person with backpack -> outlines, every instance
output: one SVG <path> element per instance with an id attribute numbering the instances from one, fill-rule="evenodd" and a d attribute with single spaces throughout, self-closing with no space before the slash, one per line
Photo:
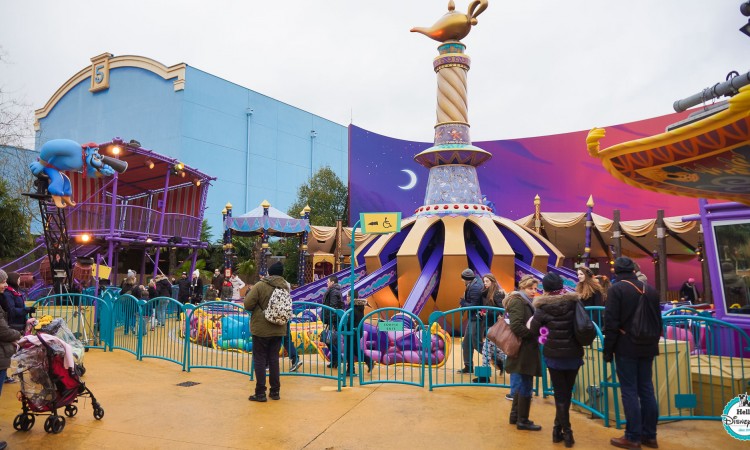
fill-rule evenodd
<path id="1" fill-rule="evenodd" d="M 267 402 L 266 389 L 266 366 L 269 370 L 270 398 L 274 400 L 280 400 L 280 379 L 279 356 L 283 338 L 287 333 L 286 323 L 280 324 L 269 321 L 265 313 L 271 303 L 271 299 L 277 289 L 286 290 L 288 298 L 289 285 L 283 277 L 283 265 L 280 261 L 269 267 L 267 276 L 254 285 L 244 298 L 244 307 L 251 315 L 250 329 L 252 335 L 253 349 L 252 356 L 256 380 L 255 393 L 249 397 L 249 401 L 262 402 Z"/>
<path id="2" fill-rule="evenodd" d="M 338 368 L 340 357 L 338 330 L 338 317 L 334 311 L 323 309 L 322 314 L 322 322 L 327 328 L 329 333 L 329 337 L 327 345 L 329 349 L 331 362 L 326 366 L 333 369 Z M 335 309 L 344 310 L 344 303 L 342 299 L 341 288 L 338 282 L 338 277 L 335 275 L 330 275 L 327 280 L 327 287 L 322 304 Z"/>
<path id="3" fill-rule="evenodd" d="M 575 339 L 575 313 L 579 303 L 583 302 L 579 293 L 573 292 L 564 293 L 562 277 L 550 271 L 542 280 L 544 294 L 533 299 L 535 309 L 530 324 L 530 331 L 539 337 L 541 327 L 547 327 L 548 333 L 543 350 L 543 354 L 554 390 L 556 411 L 552 436 L 553 443 L 564 442 L 569 449 L 575 443 L 570 422 L 569 412 L 576 378 L 583 361 L 584 347 Z"/>
<path id="4" fill-rule="evenodd" d="M 608 290 L 605 308 L 604 348 L 603 357 L 608 362 L 615 360 L 623 407 L 626 418 L 626 429 L 623 437 L 610 439 L 611 445 L 621 448 L 658 447 L 656 436 L 658 417 L 658 408 L 652 380 L 652 367 L 654 359 L 659 353 L 658 345 L 662 328 L 662 322 L 659 297 L 655 289 L 645 283 L 639 281 L 636 272 L 636 266 L 630 258 L 620 257 L 615 260 L 614 266 L 616 281 Z"/>

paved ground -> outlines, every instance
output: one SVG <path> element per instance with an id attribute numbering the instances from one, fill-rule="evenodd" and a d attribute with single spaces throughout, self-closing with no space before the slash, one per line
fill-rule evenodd
<path id="1" fill-rule="evenodd" d="M 30 432 L 16 432 L 11 424 L 21 405 L 16 398 L 19 384 L 5 385 L 0 401 L 0 438 L 7 440 L 11 449 L 186 449 L 225 448 L 248 449 L 359 449 L 399 448 L 432 449 L 564 448 L 562 444 L 552 444 L 550 435 L 554 412 L 552 399 L 534 399 L 531 418 L 545 427 L 541 432 L 521 432 L 506 423 L 511 402 L 504 400 L 506 389 L 474 387 L 429 389 L 388 384 L 349 388 L 337 393 L 333 381 L 304 377 L 282 377 L 282 400 L 260 404 L 247 401 L 252 385 L 247 376 L 230 372 L 204 369 L 185 373 L 175 364 L 157 360 L 136 361 L 133 356 L 122 351 L 106 352 L 92 350 L 84 358 L 88 371 L 84 379 L 105 409 L 104 420 L 95 421 L 90 403 L 79 405 L 79 414 L 68 422 L 60 435 L 46 434 L 43 429 L 43 416 Z M 748 444 L 730 439 L 719 422 L 683 421 L 659 426 L 659 440 L 661 449 L 710 448 L 748 448 Z M 608 445 L 609 438 L 621 435 L 623 431 L 608 428 L 582 414 L 573 413 L 572 417 L 577 449 L 615 448 Z M 178 387 L 184 381 L 198 382 L 194 387 Z"/>

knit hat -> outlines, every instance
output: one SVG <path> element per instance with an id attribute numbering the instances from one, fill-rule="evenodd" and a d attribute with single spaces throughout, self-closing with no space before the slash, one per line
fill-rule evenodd
<path id="1" fill-rule="evenodd" d="M 279 261 L 277 261 L 277 262 L 270 266 L 268 270 L 268 275 L 271 276 L 275 275 L 279 276 L 283 276 L 284 268 L 283 264 Z"/>
<path id="2" fill-rule="evenodd" d="M 135 277 L 136 275 L 135 271 L 131 269 L 130 268 L 127 272 L 127 277 Z"/>
<path id="3" fill-rule="evenodd" d="M 635 265 L 632 259 L 625 257 L 619 257 L 615 260 L 614 267 L 615 273 L 620 273 L 635 272 Z"/>
<path id="4" fill-rule="evenodd" d="M 686 280 L 690 283 L 694 283 L 695 281 L 695 279 L 691 277 Z"/>
<path id="5" fill-rule="evenodd" d="M 475 276 L 474 272 L 469 268 L 466 269 L 461 272 L 461 278 L 468 281 L 472 280 L 476 277 Z"/>
<path id="6" fill-rule="evenodd" d="M 192 274 L 193 277 L 196 278 L 200 277 L 200 273 L 199 269 L 195 269 Z"/>
<path id="7" fill-rule="evenodd" d="M 563 289 L 563 281 L 561 277 L 555 273 L 550 272 L 545 275 L 542 280 L 542 284 L 544 292 L 549 292 L 558 291 Z"/>

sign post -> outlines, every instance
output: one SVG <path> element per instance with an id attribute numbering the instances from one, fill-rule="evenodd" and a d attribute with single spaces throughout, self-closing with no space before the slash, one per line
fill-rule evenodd
<path id="1" fill-rule="evenodd" d="M 349 315 L 349 329 L 351 334 L 347 352 L 353 352 L 354 326 L 354 316 L 353 312 L 355 293 L 355 265 L 356 261 L 355 257 L 356 231 L 359 226 L 364 234 L 387 234 L 401 231 L 401 212 L 380 212 L 378 213 L 360 213 L 360 220 L 355 223 L 351 230 L 350 251 L 350 273 L 349 282 L 350 286 L 349 301 L 351 311 Z M 348 371 L 353 374 L 354 372 L 350 366 Z M 353 354 L 349 361 L 353 361 Z"/>

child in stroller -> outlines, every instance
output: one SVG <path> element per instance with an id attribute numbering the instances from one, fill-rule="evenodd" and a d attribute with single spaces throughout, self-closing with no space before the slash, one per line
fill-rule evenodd
<path id="1" fill-rule="evenodd" d="M 27 335 L 19 341 L 20 350 L 11 358 L 11 373 L 17 375 L 21 382 L 20 398 L 23 412 L 16 416 L 13 423 L 14 429 L 21 431 L 28 431 L 33 427 L 36 415 L 49 414 L 44 424 L 45 432 L 59 434 L 65 426 L 65 418 L 57 414 L 57 408 L 64 407 L 65 416 L 74 417 L 78 409 L 76 405 L 79 397 L 91 397 L 94 418 L 99 420 L 103 417 L 104 411 L 91 392 L 80 379 L 80 369 L 75 363 L 72 347 L 59 337 L 46 333 L 40 329 L 36 335 Z"/>

